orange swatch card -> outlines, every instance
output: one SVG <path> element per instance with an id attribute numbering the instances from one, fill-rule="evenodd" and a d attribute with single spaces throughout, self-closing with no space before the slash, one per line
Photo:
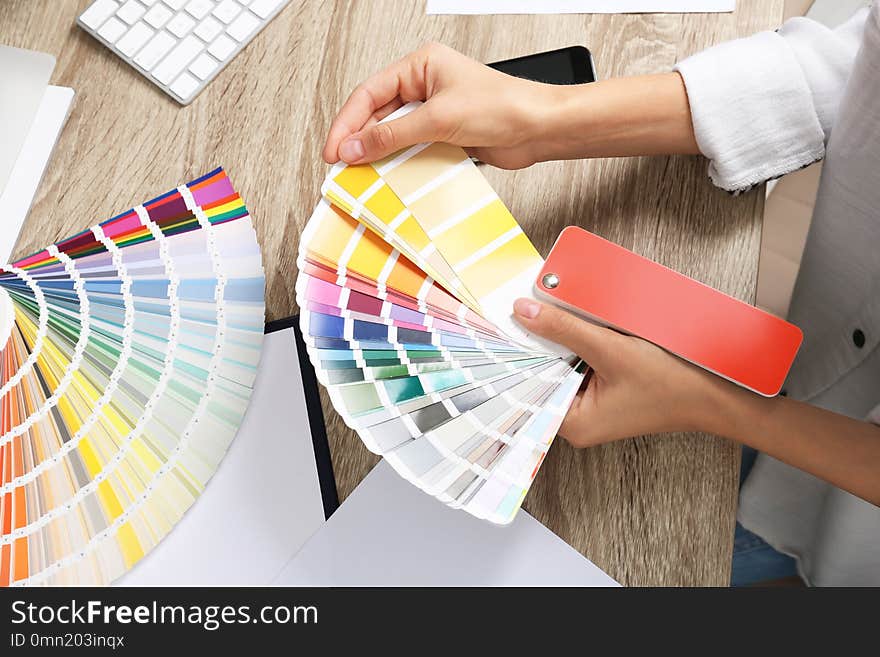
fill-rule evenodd
<path id="1" fill-rule="evenodd" d="M 577 227 L 567 227 L 559 236 L 535 283 L 536 295 L 592 321 L 647 340 L 686 360 L 737 384 L 765 396 L 778 395 L 802 341 L 802 332 L 798 327 Z"/>

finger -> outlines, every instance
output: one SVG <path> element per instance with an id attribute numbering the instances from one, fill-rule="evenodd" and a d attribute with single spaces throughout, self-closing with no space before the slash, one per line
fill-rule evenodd
<path id="1" fill-rule="evenodd" d="M 362 129 L 372 115 L 399 96 L 406 101 L 415 100 L 424 100 L 425 82 L 423 78 L 424 66 L 418 65 L 419 58 L 423 56 L 419 51 L 409 55 L 369 78 L 358 86 L 352 93 L 339 111 L 330 128 L 323 152 L 324 159 L 329 163 L 334 163 L 340 159 L 339 146 L 343 140 Z"/>
<path id="2" fill-rule="evenodd" d="M 339 149 L 340 158 L 348 164 L 357 164 L 375 161 L 402 149 L 423 142 L 435 141 L 439 139 L 441 128 L 433 118 L 426 104 L 400 118 L 382 123 L 378 123 L 352 135 L 341 143 Z"/>
<path id="3" fill-rule="evenodd" d="M 610 363 L 621 336 L 616 332 L 580 319 L 567 312 L 552 306 L 542 304 L 531 299 L 522 298 L 513 303 L 515 318 L 529 331 L 568 348 L 578 355 L 592 367 L 601 372 Z"/>
<path id="4" fill-rule="evenodd" d="M 510 170 L 523 168 L 529 166 L 535 162 L 523 148 L 519 147 L 469 147 L 464 149 L 469 156 L 475 158 L 482 163 L 488 164 L 497 168 L 506 169 Z"/>
<path id="5" fill-rule="evenodd" d="M 573 406 L 566 415 L 556 433 L 574 447 L 581 448 L 591 444 L 589 432 L 591 428 L 588 420 L 584 419 L 585 414 L 578 411 Z"/>
<path id="6" fill-rule="evenodd" d="M 397 62 L 389 67 L 360 84 L 350 95 L 338 113 L 331 125 L 323 153 L 325 161 L 334 162 L 339 160 L 339 144 L 345 139 L 362 128 L 373 113 L 391 101 L 399 95 L 401 62 Z"/>
<path id="7" fill-rule="evenodd" d="M 598 423 L 595 414 L 595 392 L 596 380 L 593 369 L 589 369 L 572 403 L 557 432 L 564 439 L 576 447 L 582 447 L 591 443 L 592 431 L 596 429 Z"/>
<path id="8" fill-rule="evenodd" d="M 372 114 L 361 130 L 371 127 L 384 119 L 402 106 L 403 106 L 403 101 L 398 97 L 393 100 Z"/>
<path id="9" fill-rule="evenodd" d="M 399 97 L 397 97 L 375 112 L 373 114 L 369 120 L 378 123 L 404 105 L 404 101 Z"/>

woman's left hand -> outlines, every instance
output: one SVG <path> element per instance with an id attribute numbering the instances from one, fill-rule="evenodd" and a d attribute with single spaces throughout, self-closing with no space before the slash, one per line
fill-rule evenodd
<path id="1" fill-rule="evenodd" d="M 672 355 L 651 343 L 582 320 L 560 309 L 528 299 L 520 299 L 514 304 L 515 319 L 529 331 L 566 347 L 582 358 L 592 369 L 585 387 L 579 392 L 558 433 L 576 447 L 584 447 L 638 435 L 687 430 L 704 430 L 711 426 L 711 414 L 717 410 L 724 391 L 730 384 Z"/>

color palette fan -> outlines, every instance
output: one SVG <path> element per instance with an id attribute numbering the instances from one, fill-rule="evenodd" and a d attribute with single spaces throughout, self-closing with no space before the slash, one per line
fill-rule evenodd
<path id="1" fill-rule="evenodd" d="M 319 381 L 326 386 L 335 408 L 371 451 L 384 456 L 399 474 L 446 504 L 503 525 L 514 518 L 583 379 L 587 366 L 560 348 L 528 335 L 511 318 L 513 299 L 529 295 L 543 261 L 506 207 L 462 149 L 447 144 L 421 144 L 370 165 L 334 166 L 322 188 L 323 195 L 301 238 L 297 287 L 302 329 Z"/>
<path id="2" fill-rule="evenodd" d="M 108 584 L 132 567 L 166 535 L 197 498 L 219 464 L 246 411 L 260 355 L 264 322 L 264 274 L 258 245 L 248 212 L 223 170 L 219 169 L 0 270 L 0 584 Z"/>

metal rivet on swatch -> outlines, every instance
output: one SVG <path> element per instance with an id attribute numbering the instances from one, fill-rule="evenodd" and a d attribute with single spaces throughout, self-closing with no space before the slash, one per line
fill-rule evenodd
<path id="1" fill-rule="evenodd" d="M 542 278 L 542 284 L 545 288 L 550 289 L 554 289 L 559 285 L 560 281 L 559 277 L 554 273 L 546 273 Z"/>

